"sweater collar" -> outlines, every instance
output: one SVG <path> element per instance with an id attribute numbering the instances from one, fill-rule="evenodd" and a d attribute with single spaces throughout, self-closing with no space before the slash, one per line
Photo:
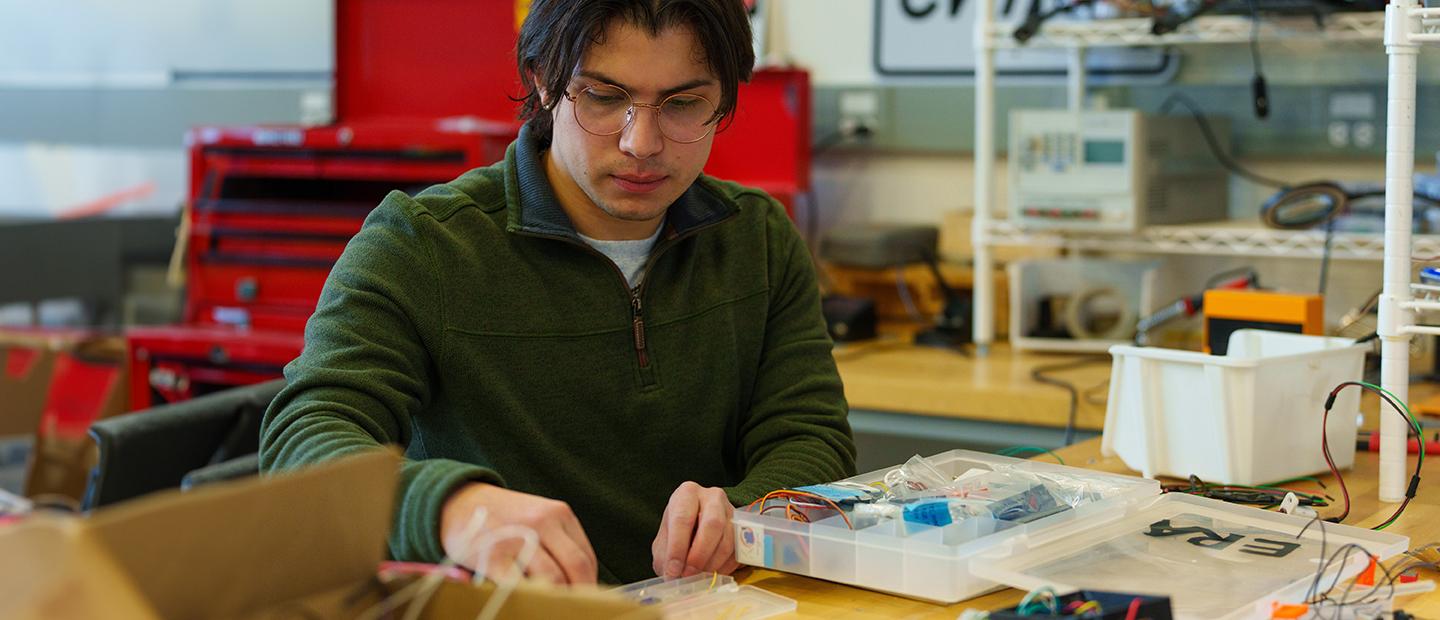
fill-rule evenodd
<path id="1" fill-rule="evenodd" d="M 521 127 L 517 140 L 511 145 L 506 154 L 508 195 L 511 203 L 507 227 L 511 232 L 522 232 L 579 239 L 573 223 L 560 205 L 551 187 L 541 158 L 542 146 L 530 122 Z M 661 238 L 681 236 L 690 231 L 732 217 L 738 210 L 738 206 L 698 178 L 668 209 L 664 225 L 667 229 Z"/>

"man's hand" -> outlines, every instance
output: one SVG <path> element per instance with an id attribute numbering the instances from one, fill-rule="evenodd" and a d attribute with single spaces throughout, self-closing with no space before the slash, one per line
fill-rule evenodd
<path id="1" fill-rule="evenodd" d="M 652 545 L 653 569 L 657 575 L 672 578 L 707 572 L 731 573 L 739 567 L 735 560 L 732 518 L 734 509 L 723 490 L 719 488 L 701 486 L 694 482 L 684 482 L 672 495 L 663 516 L 659 531 Z"/>
<path id="2" fill-rule="evenodd" d="M 442 509 L 441 524 L 441 541 L 447 555 L 460 561 L 462 565 L 473 568 L 478 559 L 473 544 L 482 537 L 477 534 L 473 540 L 463 540 L 477 509 L 484 508 L 487 513 L 481 533 L 491 531 L 507 525 L 516 525 L 533 529 L 538 536 L 539 545 L 526 571 L 527 576 L 560 584 L 594 584 L 597 579 L 597 560 L 589 541 L 572 509 L 564 502 L 514 491 L 486 483 L 470 483 L 459 488 L 450 495 Z M 517 540 L 495 544 L 485 567 L 487 575 L 508 574 L 521 547 Z"/>

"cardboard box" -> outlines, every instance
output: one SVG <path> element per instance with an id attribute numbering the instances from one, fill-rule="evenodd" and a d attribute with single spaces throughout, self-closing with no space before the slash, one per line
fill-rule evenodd
<path id="1" fill-rule="evenodd" d="M 99 511 L 89 518 L 39 513 L 17 524 L 0 527 L 0 618 L 194 618 L 357 617 L 404 584 L 378 582 L 375 571 L 383 558 L 395 500 L 399 461 L 394 453 L 376 451 L 286 475 L 210 485 L 188 493 L 166 492 Z M 599 591 L 575 591 L 525 584 L 508 598 L 498 618 L 541 618 L 598 617 L 657 618 L 659 613 Z M 422 618 L 475 617 L 494 588 L 446 581 L 430 600 Z"/>
<path id="2" fill-rule="evenodd" d="M 49 330 L 10 328 L 0 331 L 0 488 L 50 503 L 79 505 L 95 457 L 93 442 L 85 435 L 90 422 L 126 412 L 128 399 L 126 375 L 127 358 L 124 338 L 80 330 Z"/>
<path id="3" fill-rule="evenodd" d="M 25 481 L 29 474 L 36 434 L 43 412 L 45 390 L 38 387 L 43 379 L 46 386 L 53 367 L 53 356 L 43 355 L 39 348 L 0 341 L 0 488 L 15 494 L 24 494 Z"/>

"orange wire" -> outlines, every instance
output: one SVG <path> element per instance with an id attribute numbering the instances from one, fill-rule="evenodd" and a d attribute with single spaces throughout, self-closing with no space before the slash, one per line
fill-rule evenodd
<path id="1" fill-rule="evenodd" d="M 838 512 L 848 527 L 853 530 L 853 524 L 844 511 L 838 504 L 831 500 L 822 496 L 810 493 L 782 489 L 771 492 L 749 504 L 746 509 L 751 509 L 758 505 L 763 505 L 771 499 L 776 498 L 791 500 L 796 497 L 817 500 Z M 793 515 L 800 515 L 806 523 L 809 519 L 797 511 L 787 502 L 786 509 L 789 520 L 802 521 Z"/>

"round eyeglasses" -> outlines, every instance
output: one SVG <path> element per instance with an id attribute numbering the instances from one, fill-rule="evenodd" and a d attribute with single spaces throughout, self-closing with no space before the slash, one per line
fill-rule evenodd
<path id="1" fill-rule="evenodd" d="M 619 134 L 634 121 L 638 108 L 647 108 L 656 111 L 661 133 L 669 140 L 679 143 L 693 143 L 702 140 L 714 130 L 717 107 L 703 96 L 686 93 L 672 94 L 657 104 L 637 102 L 625 90 L 613 85 L 599 84 L 587 87 L 575 95 L 565 92 L 565 97 L 572 102 L 576 121 L 586 132 L 599 136 L 609 136 Z"/>

